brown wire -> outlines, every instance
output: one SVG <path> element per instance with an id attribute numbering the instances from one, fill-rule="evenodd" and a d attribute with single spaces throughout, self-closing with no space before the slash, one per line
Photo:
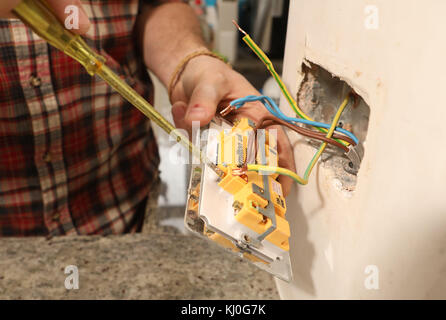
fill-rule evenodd
<path id="1" fill-rule="evenodd" d="M 342 140 L 349 143 L 350 144 L 354 146 L 355 146 L 358 144 L 350 138 L 342 134 L 334 133 L 333 132 L 332 139 L 337 139 Z M 320 135 L 325 136 L 325 134 L 319 132 L 315 132 Z"/>
<path id="2" fill-rule="evenodd" d="M 302 135 L 312 138 L 320 140 L 337 147 L 342 149 L 346 152 L 350 151 L 347 147 L 336 141 L 333 139 L 340 139 L 345 141 L 353 145 L 355 145 L 354 141 L 348 137 L 338 134 L 337 133 L 333 134 L 332 138 L 327 138 L 324 133 L 316 132 L 310 129 L 305 128 L 298 126 L 293 125 L 272 115 L 271 116 L 267 115 L 261 119 L 255 129 L 261 129 L 274 124 L 282 125 Z"/>
<path id="3" fill-rule="evenodd" d="M 295 126 L 289 123 L 274 116 L 267 115 L 262 118 L 259 122 L 260 124 L 264 121 L 268 120 L 276 122 L 281 125 L 284 125 L 293 130 L 296 131 L 295 128 L 297 127 L 298 129 L 297 133 L 301 133 L 299 131 L 305 132 L 310 132 L 322 137 L 326 137 L 325 133 L 317 132 L 314 131 L 303 127 Z M 332 136 L 332 139 L 339 139 L 349 143 L 349 144 L 356 145 L 356 144 L 352 139 L 345 135 L 334 132 Z M 262 125 L 263 129 L 266 125 Z M 303 130 L 299 130 L 300 129 L 304 129 Z"/>

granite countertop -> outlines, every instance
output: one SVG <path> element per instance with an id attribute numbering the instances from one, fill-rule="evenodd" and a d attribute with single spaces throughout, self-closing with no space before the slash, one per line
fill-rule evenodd
<path id="1" fill-rule="evenodd" d="M 0 238 L 0 299 L 7 299 L 279 299 L 278 294 L 272 277 L 267 273 L 208 242 L 194 236 L 152 230 L 148 233 L 107 237 L 93 236 L 59 237 L 48 240 L 44 238 Z M 64 284 L 67 276 L 64 271 L 67 265 L 77 265 L 79 273 L 79 290 L 67 290 Z"/>

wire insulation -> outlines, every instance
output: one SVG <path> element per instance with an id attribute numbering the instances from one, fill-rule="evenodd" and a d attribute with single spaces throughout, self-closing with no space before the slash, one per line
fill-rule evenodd
<path id="1" fill-rule="evenodd" d="M 287 176 L 291 178 L 298 183 L 304 185 L 308 184 L 309 177 L 317 161 L 327 146 L 327 142 L 324 141 L 318 150 L 315 154 L 307 167 L 303 178 L 296 173 L 290 170 L 289 169 L 271 166 L 254 164 L 247 164 L 247 171 L 253 171 L 269 173 L 278 173 Z M 332 123 L 326 135 L 326 138 L 331 138 L 335 130 L 336 126 L 343 111 L 347 105 L 349 100 L 349 95 L 347 95 L 340 106 L 336 114 L 333 119 Z"/>
<path id="2" fill-rule="evenodd" d="M 262 95 L 260 96 L 250 95 L 245 97 L 233 100 L 229 104 L 236 109 L 241 108 L 245 103 L 249 102 L 253 102 L 257 101 L 262 102 L 265 107 L 271 114 L 280 119 L 292 124 L 299 123 L 322 128 L 329 129 L 330 125 L 325 123 L 291 117 L 286 116 L 280 109 L 277 105 L 272 98 Z M 354 142 L 354 144 L 358 144 L 359 142 L 358 138 L 354 134 L 349 131 L 339 127 L 335 127 L 336 131 L 345 135 L 351 138 Z M 336 139 L 336 141 L 344 145 L 344 146 L 348 146 L 349 142 L 338 141 L 341 139 Z"/>
<path id="3" fill-rule="evenodd" d="M 258 129 L 262 129 L 269 126 L 276 124 L 277 125 L 285 126 L 290 129 L 304 136 L 311 138 L 316 139 L 327 142 L 327 143 L 332 145 L 341 149 L 345 152 L 348 152 L 348 148 L 331 138 L 327 138 L 323 133 L 317 132 L 309 129 L 296 126 L 277 118 L 273 116 L 265 116 L 259 123 L 256 128 Z M 337 138 L 343 138 L 349 140 L 349 142 L 354 144 L 352 140 L 347 137 L 342 137 L 338 134 Z"/>
<path id="4" fill-rule="evenodd" d="M 315 121 L 303 112 L 292 97 L 287 88 L 278 74 L 275 70 L 273 64 L 267 56 L 245 31 L 233 20 L 234 25 L 238 28 L 238 30 L 244 34 L 244 36 L 242 39 L 248 46 L 259 58 L 264 64 L 271 74 L 279 86 L 280 89 L 284 95 L 287 100 L 289 104 L 297 115 L 301 118 L 310 121 Z M 317 127 L 318 130 L 324 133 L 327 133 L 327 129 L 322 127 Z M 345 142 L 337 141 L 345 145 L 347 145 Z"/>

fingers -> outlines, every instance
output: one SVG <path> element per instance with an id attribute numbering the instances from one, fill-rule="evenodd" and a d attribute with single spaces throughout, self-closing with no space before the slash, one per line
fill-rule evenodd
<path id="1" fill-rule="evenodd" d="M 278 151 L 279 157 L 278 166 L 296 172 L 294 156 L 291 144 L 285 132 L 281 126 L 270 126 L 266 129 L 277 129 L 277 137 Z M 235 112 L 229 116 L 231 120 L 232 119 L 243 117 L 247 117 L 251 119 L 256 123 L 258 123 L 264 114 L 270 114 L 264 110 L 263 105 L 260 109 L 258 102 L 253 103 L 248 103 L 239 111 Z M 280 175 L 278 180 L 281 184 L 284 195 L 287 196 L 289 193 L 294 182 L 294 180 L 286 176 Z"/>
<path id="2" fill-rule="evenodd" d="M 172 110 L 171 110 L 174 122 L 174 123 L 177 128 L 188 129 L 184 119 L 187 109 L 187 105 L 186 103 L 182 101 L 177 101 L 179 102 L 175 102 L 172 106 Z"/>
<path id="3" fill-rule="evenodd" d="M 289 194 L 291 189 L 294 182 L 293 179 L 287 176 L 282 175 L 277 178 L 277 179 L 280 183 L 282 186 L 282 190 L 285 198 Z M 285 167 L 286 169 L 286 166 L 280 163 L 281 162 L 279 159 L 279 165 L 281 167 Z"/>
<path id="4" fill-rule="evenodd" d="M 191 60 L 187 65 L 181 77 L 181 81 L 176 87 L 172 94 L 172 102 L 184 101 L 187 105 L 187 109 L 182 122 L 184 126 L 183 129 L 189 129 L 193 122 L 199 122 L 201 127 L 207 124 L 214 118 L 218 106 L 221 101 L 225 99 L 228 94 L 232 90 L 228 84 L 233 72 L 226 64 L 212 57 L 204 56 L 198 56 Z"/>
<path id="5" fill-rule="evenodd" d="M 185 115 L 185 120 L 187 124 L 191 124 L 193 120 L 194 121 L 200 121 L 200 126 L 207 124 L 211 121 L 215 114 L 217 106 L 219 99 L 216 88 L 210 85 L 206 84 L 202 84 L 197 87 L 193 92 Z"/>
<path id="6" fill-rule="evenodd" d="M 252 94 L 260 94 L 249 83 L 245 78 L 225 65 L 215 65 L 215 60 L 207 57 L 193 59 L 190 65 L 186 69 L 182 79 L 181 86 L 177 86 L 176 93 L 173 94 L 175 101 L 172 107 L 172 112 L 175 124 L 179 128 L 185 129 L 190 133 L 193 121 L 199 121 L 201 126 L 208 124 L 214 117 L 218 106 L 237 98 Z M 295 163 L 292 148 L 287 136 L 283 129 L 279 126 L 272 126 L 268 128 L 277 129 L 279 159 L 278 166 L 291 170 L 295 172 Z M 233 112 L 226 117 L 229 120 L 237 118 L 246 117 L 257 123 L 261 122 L 265 114 L 269 114 L 262 104 L 258 102 L 247 103 L 247 104 L 237 112 Z M 284 176 L 278 177 L 282 185 L 282 189 L 285 196 L 289 193 L 294 182 L 291 178 Z M 199 64 L 200 61 L 205 64 Z"/>
<path id="7" fill-rule="evenodd" d="M 243 108 L 238 109 L 233 111 L 225 117 L 228 120 L 232 122 L 237 119 L 243 118 L 245 117 L 251 119 L 257 126 L 265 114 L 266 115 L 268 115 L 269 114 L 263 106 L 258 102 L 249 102 L 244 104 Z M 259 95 L 259 93 L 254 93 L 254 95 Z"/>
<path id="8" fill-rule="evenodd" d="M 219 103 L 223 99 L 224 93 L 220 84 L 210 83 L 199 83 L 194 89 L 192 93 L 188 104 L 182 120 L 182 124 L 184 125 L 183 129 L 188 129 L 192 126 L 192 122 L 199 121 L 201 126 L 208 124 L 214 117 Z"/>
<path id="9" fill-rule="evenodd" d="M 90 26 L 90 22 L 88 17 L 82 5 L 80 0 L 46 0 L 51 9 L 59 19 L 64 25 L 67 19 L 72 23 L 74 27 L 70 30 L 75 33 L 82 35 L 86 33 Z"/>
<path id="10" fill-rule="evenodd" d="M 277 126 L 272 126 L 267 129 L 277 129 L 278 152 L 279 156 L 278 166 L 284 168 L 288 169 L 296 173 L 295 162 L 292 147 L 288 138 L 285 132 L 281 127 Z M 284 194 L 284 197 L 288 195 L 294 182 L 291 178 L 281 175 L 278 179 L 282 186 L 282 190 Z"/>

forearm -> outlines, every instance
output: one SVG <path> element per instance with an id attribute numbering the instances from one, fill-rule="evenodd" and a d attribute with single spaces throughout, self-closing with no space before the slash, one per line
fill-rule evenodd
<path id="1" fill-rule="evenodd" d="M 138 30 L 140 33 L 140 41 L 146 66 L 167 86 L 171 76 L 176 67 L 185 56 L 201 48 L 207 47 L 203 39 L 199 22 L 191 7 L 183 3 L 167 3 L 156 7 L 146 6 L 143 10 L 140 19 Z"/>

